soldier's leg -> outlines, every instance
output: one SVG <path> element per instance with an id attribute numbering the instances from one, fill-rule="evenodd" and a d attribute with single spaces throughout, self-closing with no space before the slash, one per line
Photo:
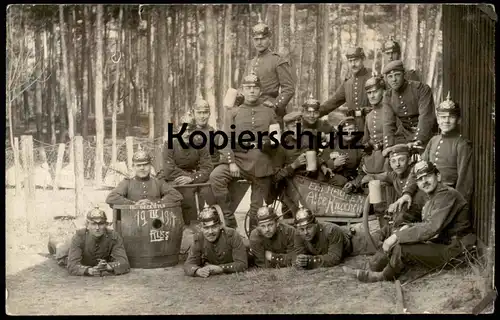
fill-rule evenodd
<path id="1" fill-rule="evenodd" d="M 257 225 L 256 214 L 259 208 L 263 205 L 263 201 L 268 199 L 271 187 L 271 177 L 262 177 L 258 178 L 250 175 L 248 175 L 247 180 L 251 181 L 252 185 L 251 186 L 251 196 L 250 213 L 249 211 L 250 219 L 250 233 Z"/>
<path id="2" fill-rule="evenodd" d="M 374 255 L 370 258 L 369 263 L 369 269 L 372 271 L 376 271 L 378 272 L 383 270 L 388 263 L 389 259 L 387 255 L 381 249 L 384 240 L 388 238 L 391 234 L 392 229 L 390 225 L 386 225 L 381 229 L 378 230 L 371 235 L 377 244 L 377 250 Z"/>
<path id="3" fill-rule="evenodd" d="M 58 264 L 59 265 L 65 267 L 67 264 L 67 258 L 68 256 L 71 243 L 71 239 L 72 238 L 68 237 L 63 239 L 50 238 L 48 244 L 48 246 L 49 254 L 53 255 L 53 256 L 56 260 Z"/>
<path id="4" fill-rule="evenodd" d="M 233 179 L 230 173 L 229 169 L 229 165 L 225 164 L 220 164 L 211 172 L 209 180 L 216 203 L 220 206 L 224 216 L 226 226 L 237 229 L 237 223 L 234 214 L 230 209 L 229 195 L 228 186 Z"/>
<path id="5" fill-rule="evenodd" d="M 184 224 L 188 227 L 192 222 L 197 220 L 197 211 L 196 204 L 195 195 L 196 188 L 178 188 L 179 192 L 182 194 L 183 198 L 181 205 Z"/>

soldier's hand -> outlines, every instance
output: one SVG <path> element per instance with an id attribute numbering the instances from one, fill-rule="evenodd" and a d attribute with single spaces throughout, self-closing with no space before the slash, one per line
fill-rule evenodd
<path id="1" fill-rule="evenodd" d="M 323 165 L 322 164 L 321 169 L 323 173 L 326 177 L 333 177 L 334 175 L 333 171 L 325 165 Z"/>
<path id="2" fill-rule="evenodd" d="M 407 208 L 411 208 L 410 207 L 412 203 L 412 197 L 408 194 L 404 194 L 394 203 L 396 204 L 396 208 L 395 208 L 397 212 L 402 211 L 405 204 L 407 204 Z"/>
<path id="3" fill-rule="evenodd" d="M 393 203 L 389 205 L 387 211 L 392 214 L 397 212 L 396 210 L 397 206 L 396 203 Z"/>
<path id="4" fill-rule="evenodd" d="M 179 185 L 183 185 L 191 183 L 194 180 L 190 177 L 186 176 L 180 176 L 175 179 L 174 182 L 175 183 Z"/>
<path id="5" fill-rule="evenodd" d="M 344 155 L 342 155 L 334 159 L 334 166 L 337 167 L 343 166 L 346 162 L 346 156 Z"/>
<path id="6" fill-rule="evenodd" d="M 394 234 L 393 234 L 383 242 L 382 248 L 384 252 L 387 252 L 396 244 L 397 240 L 397 236 Z"/>
<path id="7" fill-rule="evenodd" d="M 240 170 L 236 163 L 231 163 L 230 165 L 229 163 L 229 167 L 230 175 L 233 177 L 240 177 Z"/>
<path id="8" fill-rule="evenodd" d="M 348 182 L 344 185 L 343 190 L 344 192 L 348 194 L 353 192 L 355 188 L 354 184 L 350 182 Z"/>
<path id="9" fill-rule="evenodd" d="M 272 257 L 272 252 L 270 251 L 265 251 L 265 259 L 269 261 L 271 261 Z"/>
<path id="10" fill-rule="evenodd" d="M 304 254 L 301 254 L 297 255 L 295 263 L 297 267 L 299 267 L 303 268 L 307 266 L 309 260 L 309 256 Z"/>
<path id="11" fill-rule="evenodd" d="M 239 106 L 244 103 L 245 98 L 244 97 L 241 93 L 238 93 L 236 97 L 234 105 L 237 106 Z"/>
<path id="12" fill-rule="evenodd" d="M 275 104 L 268 100 L 267 100 L 263 102 L 263 105 L 270 108 L 274 109 L 275 108 Z"/>
<path id="13" fill-rule="evenodd" d="M 216 265 L 209 264 L 205 266 L 209 270 L 210 274 L 219 274 L 223 273 L 223 269 L 220 266 Z"/>
<path id="14" fill-rule="evenodd" d="M 206 278 L 210 276 L 210 273 L 209 268 L 205 267 L 204 267 L 196 270 L 195 275 L 199 276 L 200 277 Z"/>
<path id="15" fill-rule="evenodd" d="M 369 174 L 368 174 L 364 176 L 361 181 L 361 185 L 364 185 L 368 183 L 373 180 L 374 180 L 373 176 Z"/>
<path id="16" fill-rule="evenodd" d="M 307 159 L 305 153 L 302 153 L 296 158 L 292 164 L 292 168 L 296 169 L 302 166 L 307 164 Z"/>
<path id="17" fill-rule="evenodd" d="M 102 271 L 105 271 L 103 270 L 99 270 L 96 265 L 95 267 L 92 267 L 87 270 L 87 272 L 88 272 L 90 276 L 100 276 Z"/>

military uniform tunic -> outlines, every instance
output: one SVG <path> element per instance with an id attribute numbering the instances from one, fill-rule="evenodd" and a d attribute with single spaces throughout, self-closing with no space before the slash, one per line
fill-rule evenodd
<path id="1" fill-rule="evenodd" d="M 67 263 L 67 267 L 71 275 L 83 276 L 88 268 L 96 266 L 99 262 L 98 259 L 105 259 L 113 269 L 113 273 L 117 275 L 126 273 L 130 271 L 130 267 L 123 243 L 122 237 L 116 232 L 107 228 L 105 234 L 98 238 L 92 236 L 85 228 L 77 230 L 71 241 Z"/>
<path id="2" fill-rule="evenodd" d="M 431 139 L 422 155 L 422 159 L 434 163 L 441 174 L 442 182 L 447 185 L 454 188 L 462 194 L 467 201 L 470 201 L 473 188 L 472 148 L 470 141 L 462 137 L 457 130 L 444 134 L 436 135 Z"/>
<path id="3" fill-rule="evenodd" d="M 245 271 L 248 267 L 248 260 L 247 251 L 241 237 L 236 230 L 229 228 L 223 227 L 218 239 L 213 243 L 206 240 L 201 232 L 195 234 L 194 239 L 187 258 L 184 265 L 184 271 L 187 276 L 195 276 L 196 270 L 204 266 L 206 263 L 219 266 L 223 269 L 224 273 L 233 273 Z"/>
<path id="4" fill-rule="evenodd" d="M 162 180 L 149 176 L 146 178 L 141 178 L 137 177 L 131 178 L 127 178 L 120 182 L 110 193 L 105 200 L 110 206 L 126 204 L 133 204 L 138 201 L 143 199 L 147 199 L 151 201 L 168 200 L 169 202 L 181 204 L 182 196 L 179 192 Z"/>
<path id="5" fill-rule="evenodd" d="M 364 155 L 363 159 L 363 163 L 365 166 L 368 173 L 380 173 L 384 171 L 384 165 L 386 161 L 382 154 L 383 140 L 383 117 L 382 102 L 374 106 L 372 110 L 366 116 L 365 120 L 364 135 L 362 141 L 363 145 L 369 144 L 373 147 L 377 146 L 377 150 L 373 150 L 371 154 Z"/>
<path id="6" fill-rule="evenodd" d="M 341 263 L 343 259 L 351 254 L 352 250 L 352 245 L 349 235 L 340 227 L 332 223 L 324 223 L 318 222 L 318 227 L 316 235 L 310 242 L 305 240 L 296 231 L 294 245 L 296 255 L 303 254 L 312 256 L 309 260 L 306 269 L 312 269 L 320 267 L 332 267 Z"/>
<path id="7" fill-rule="evenodd" d="M 174 141 L 172 150 L 165 145 L 164 148 L 164 156 L 163 174 L 166 181 L 172 181 L 181 176 L 187 176 L 193 179 L 192 183 L 202 183 L 207 181 L 213 168 L 210 155 L 207 148 L 198 149 L 192 148 L 184 149 L 178 141 Z"/>
<path id="8" fill-rule="evenodd" d="M 334 149 L 324 149 L 323 158 L 326 163 L 327 167 L 331 169 L 335 173 L 334 177 L 330 178 L 329 183 L 342 188 L 347 182 L 353 182 L 358 188 L 359 186 L 360 179 L 357 179 L 362 170 L 361 169 L 361 161 L 364 156 L 363 149 L 354 148 L 345 142 L 342 149 L 337 141 Z M 345 164 L 339 167 L 335 167 L 334 163 L 334 159 L 342 155 L 347 156 Z"/>
<path id="9" fill-rule="evenodd" d="M 383 127 L 384 137 L 384 148 L 390 147 L 396 144 L 412 142 L 419 139 L 425 145 L 430 139 L 434 133 L 437 126 L 434 103 L 431 88 L 427 85 L 423 83 L 412 81 L 405 81 L 401 88 L 397 90 L 390 89 L 385 92 L 383 100 L 384 123 Z"/>
<path id="10" fill-rule="evenodd" d="M 244 76 L 249 75 L 253 70 L 259 78 L 261 83 L 262 101 L 268 100 L 274 104 L 277 116 L 280 120 L 286 113 L 286 107 L 289 102 L 295 93 L 295 83 L 290 64 L 287 59 L 283 57 L 279 54 L 268 49 L 262 53 L 259 53 L 255 58 L 248 62 Z"/>
<path id="11" fill-rule="evenodd" d="M 255 257 L 255 264 L 259 267 L 265 268 L 282 267 L 287 267 L 292 265 L 295 258 L 294 244 L 295 228 L 286 224 L 278 223 L 276 233 L 270 239 L 261 235 L 259 230 L 255 229 L 251 232 L 249 242 L 250 240 L 250 247 L 251 251 Z M 269 262 L 265 257 L 266 250 L 272 252 L 272 256 Z"/>
<path id="12" fill-rule="evenodd" d="M 214 132 L 217 130 L 211 126 L 207 124 L 204 128 L 200 128 L 196 129 L 202 132 L 206 135 L 207 139 L 207 143 L 206 148 L 208 151 L 210 153 L 209 145 L 209 141 L 210 135 L 209 137 L 209 132 Z M 213 168 L 214 167 L 218 165 L 220 161 L 220 154 L 219 150 L 215 149 L 213 154 L 210 154 L 210 155 Z"/>

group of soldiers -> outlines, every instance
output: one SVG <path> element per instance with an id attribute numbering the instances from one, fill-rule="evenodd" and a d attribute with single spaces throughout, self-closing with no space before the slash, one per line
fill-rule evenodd
<path id="1" fill-rule="evenodd" d="M 287 113 L 287 106 L 295 92 L 295 82 L 288 59 L 270 49 L 271 34 L 268 26 L 260 21 L 252 30 L 257 56 L 248 63 L 235 105 L 226 112 L 225 132 L 230 132 L 233 124 L 237 135 L 247 130 L 256 134 L 269 130 L 270 125 L 277 124 L 296 133 L 287 137 L 292 143 L 301 138 L 303 147 L 291 149 L 273 145 L 268 137 L 264 137 L 262 147 L 250 149 L 227 147 L 212 154 L 205 148 L 183 148 L 174 141 L 173 148 L 164 148 L 162 169 L 156 177 L 151 176 L 151 157 L 145 150 L 135 153 L 132 161 L 137 176 L 123 180 L 109 195 L 106 201 L 110 205 L 154 202 L 168 200 L 181 205 L 185 225 L 199 225 L 184 266 L 186 275 L 204 277 L 223 273 L 242 272 L 252 265 L 259 267 L 294 267 L 305 269 L 336 266 L 347 256 L 364 253 L 373 253 L 369 270 L 355 270 L 344 267 L 344 271 L 365 282 L 392 280 L 400 274 L 409 261 L 416 261 L 429 266 L 442 265 L 475 244 L 469 208 L 473 187 L 471 143 L 459 133 L 460 107 L 449 96 L 435 108 L 431 87 L 419 80 L 417 72 L 405 69 L 399 44 L 392 39 L 383 45 L 388 60 L 379 76 L 364 66 L 365 56 L 362 48 L 349 48 L 345 54 L 353 75 L 340 85 L 332 97 L 322 103 L 310 96 L 299 111 Z M 394 194 L 370 209 L 379 217 L 380 229 L 372 235 L 378 245 L 374 248 L 346 228 L 332 223 L 319 222 L 312 211 L 288 193 L 293 175 L 301 175 L 341 188 L 348 193 L 367 192 L 367 184 L 372 180 L 383 181 Z M 88 227 L 74 236 L 66 263 L 72 274 L 125 273 L 129 268 L 121 238 L 118 234 L 102 227 L 107 220 L 104 212 L 95 209 L 88 214 Z M 237 224 L 231 204 L 231 181 L 245 179 L 251 184 L 250 231 L 249 244 L 236 230 Z M 207 133 L 214 130 L 208 123 L 211 108 L 205 100 L 197 100 L 192 109 L 192 118 L 183 120 L 189 125 L 184 134 L 186 138 L 196 129 Z M 332 132 L 339 133 L 331 124 L 321 118 L 343 105 L 347 107 L 346 118 L 338 125 L 343 143 L 332 149 L 324 149 L 318 141 L 327 142 Z M 293 213 L 294 227 L 281 222 L 271 203 L 278 198 Z M 206 206 L 197 208 L 193 188 L 174 188 L 180 185 L 196 184 L 208 181 L 211 186 L 200 191 Z M 306 150 L 317 150 L 317 170 L 306 170 Z M 354 146 L 353 132 L 363 131 L 362 150 Z M 299 122 L 304 130 L 322 139 L 312 139 L 308 135 L 299 136 L 296 129 Z"/>

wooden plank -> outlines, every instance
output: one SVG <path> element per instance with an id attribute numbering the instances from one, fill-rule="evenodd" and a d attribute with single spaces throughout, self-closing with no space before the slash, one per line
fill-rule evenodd
<path id="1" fill-rule="evenodd" d="M 83 216 L 85 211 L 83 198 L 84 190 L 83 192 L 84 184 L 84 166 L 83 143 L 83 136 L 76 136 L 74 144 L 75 160 L 74 164 L 75 184 L 75 216 Z"/>
<path id="2" fill-rule="evenodd" d="M 404 299 L 402 289 L 401 284 L 399 280 L 395 280 L 396 294 L 396 308 L 397 308 L 396 312 L 399 313 L 405 313 L 404 303 Z"/>
<path id="3" fill-rule="evenodd" d="M 21 135 L 22 157 L 25 171 L 24 182 L 25 204 L 25 214 L 27 231 L 30 232 L 32 229 L 32 225 L 31 225 L 34 220 L 35 208 L 35 191 L 34 168 L 33 141 L 33 137 L 30 135 Z"/>

